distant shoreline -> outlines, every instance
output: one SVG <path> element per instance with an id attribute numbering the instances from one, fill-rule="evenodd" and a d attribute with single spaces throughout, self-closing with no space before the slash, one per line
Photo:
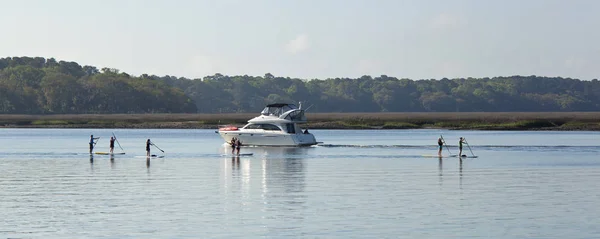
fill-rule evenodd
<path id="1" fill-rule="evenodd" d="M 409 113 L 307 113 L 308 123 L 301 126 L 310 129 L 432 129 L 473 130 L 538 130 L 573 131 L 577 130 L 600 131 L 600 112 L 465 112 L 423 113 Z M 259 114 L 253 113 L 228 113 L 226 114 L 80 114 L 58 115 L 26 115 L 0 114 L 0 128 L 122 128 L 167 129 L 217 129 L 219 125 L 233 125 L 242 126 L 250 119 Z"/>

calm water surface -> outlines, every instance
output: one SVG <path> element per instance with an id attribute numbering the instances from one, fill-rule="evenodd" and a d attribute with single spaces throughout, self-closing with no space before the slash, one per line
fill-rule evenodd
<path id="1" fill-rule="evenodd" d="M 237 159 L 222 155 L 229 150 L 213 130 L 114 130 L 86 129 L 0 129 L 0 238 L 466 238 L 600 238 L 600 132 L 522 132 L 411 130 L 363 131 L 347 130 L 311 130 L 323 145 L 307 148 L 242 148 L 242 152 L 255 154 Z M 443 154 L 456 154 L 458 137 L 466 136 L 472 151 L 465 147 L 464 154 L 480 156 L 466 159 L 428 157 L 437 153 L 435 143 L 442 133 L 450 146 Z M 89 157 L 87 141 L 90 134 L 101 137 L 96 151 L 106 151 L 113 131 L 127 155 Z M 146 160 L 144 142 L 149 137 L 166 153 L 164 158 Z"/>

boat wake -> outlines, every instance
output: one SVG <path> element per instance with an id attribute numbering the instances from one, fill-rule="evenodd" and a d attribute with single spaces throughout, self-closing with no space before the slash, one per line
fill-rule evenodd
<path id="1" fill-rule="evenodd" d="M 362 145 L 342 144 L 318 144 L 317 147 L 336 148 L 429 148 L 432 146 L 426 145 Z"/>
<path id="2" fill-rule="evenodd" d="M 501 151 L 530 151 L 534 152 L 539 151 L 566 151 L 589 152 L 596 152 L 600 151 L 600 146 L 579 146 L 557 145 L 471 145 L 472 148 L 476 148 L 480 150 Z M 364 148 L 368 149 L 379 148 L 386 148 L 409 149 L 427 149 L 436 148 L 436 145 L 365 145 L 343 144 L 320 144 L 316 147 L 335 148 Z M 453 149 L 459 148 L 456 146 L 449 145 L 448 148 Z"/>

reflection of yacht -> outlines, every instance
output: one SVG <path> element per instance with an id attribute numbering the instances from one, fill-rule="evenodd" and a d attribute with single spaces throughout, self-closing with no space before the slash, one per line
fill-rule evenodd
<path id="1" fill-rule="evenodd" d="M 230 142 L 234 137 L 240 140 L 243 145 L 270 146 L 308 146 L 317 144 L 315 137 L 306 130 L 304 131 L 297 125 L 300 123 L 306 123 L 305 111 L 301 107 L 297 107 L 293 104 L 277 103 L 279 104 L 270 104 L 265 107 L 261 113 L 261 115 L 249 120 L 247 125 L 241 128 L 230 126 L 222 127 L 217 131 L 226 142 Z"/>

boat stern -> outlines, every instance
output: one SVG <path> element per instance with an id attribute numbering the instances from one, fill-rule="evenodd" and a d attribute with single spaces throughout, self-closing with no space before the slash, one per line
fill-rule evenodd
<path id="1" fill-rule="evenodd" d="M 317 143 L 316 139 L 313 134 L 309 133 L 306 131 L 304 132 L 293 135 L 294 140 L 297 145 L 304 146 L 309 146 L 316 145 Z"/>

